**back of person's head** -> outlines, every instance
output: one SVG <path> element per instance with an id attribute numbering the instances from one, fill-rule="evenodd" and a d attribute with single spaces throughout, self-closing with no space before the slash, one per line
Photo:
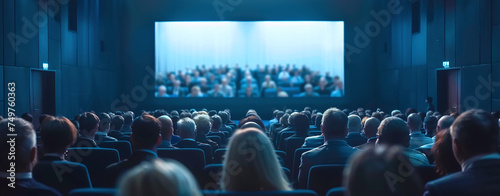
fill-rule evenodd
<path id="1" fill-rule="evenodd" d="M 290 116 L 290 114 L 286 113 L 280 118 L 280 122 L 283 126 L 287 126 L 285 127 L 289 126 L 288 119 Z"/>
<path id="2" fill-rule="evenodd" d="M 211 116 L 215 115 L 216 113 L 217 115 L 217 111 L 215 110 L 210 110 L 209 112 L 208 110 L 208 115 Z"/>
<path id="3" fill-rule="evenodd" d="M 110 118 L 109 114 L 105 113 L 100 113 L 99 118 L 100 122 L 99 123 L 99 131 L 104 132 L 108 131 L 110 130 L 111 116 Z"/>
<path id="4" fill-rule="evenodd" d="M 38 121 L 39 120 L 40 127 L 45 119 L 46 118 L 51 116 L 52 115 L 45 114 L 41 114 L 39 117 Z"/>
<path id="5" fill-rule="evenodd" d="M 36 135 L 32 124 L 25 120 L 21 118 L 14 118 L 12 122 L 7 118 L 0 121 L 0 140 L 1 144 L 0 151 L 1 155 L 0 162 L 0 171 L 5 172 L 11 168 L 11 164 L 15 163 L 15 172 L 18 173 L 27 172 L 31 172 L 32 167 L 35 165 L 37 152 L 36 145 Z M 11 132 L 11 127 L 14 127 L 15 132 Z M 14 136 L 9 134 L 17 134 Z M 14 146 L 14 149 L 11 147 Z"/>
<path id="6" fill-rule="evenodd" d="M 124 118 L 123 117 L 119 115 L 116 115 L 112 117 L 110 127 L 111 130 L 121 130 L 123 126 L 124 122 Z"/>
<path id="7" fill-rule="evenodd" d="M 397 114 L 401 114 L 401 111 L 399 110 L 394 110 L 391 112 L 391 116 L 396 116 Z"/>
<path id="8" fill-rule="evenodd" d="M 436 117 L 432 116 L 428 117 L 427 116 L 424 120 L 424 125 L 425 129 L 428 134 L 435 134 L 438 121 L 438 119 Z"/>
<path id="9" fill-rule="evenodd" d="M 413 113 L 418 113 L 418 111 L 414 108 L 407 108 L 406 112 L 405 110 L 405 115 L 408 116 Z"/>
<path id="10" fill-rule="evenodd" d="M 97 131 L 99 122 L 100 122 L 99 118 L 94 113 L 88 112 L 84 112 L 79 118 L 78 120 L 80 128 L 80 132 L 83 134 L 87 135 L 95 135 L 95 134 Z"/>
<path id="11" fill-rule="evenodd" d="M 168 160 L 166 161 L 159 159 L 149 162 L 144 162 L 125 173 L 118 183 L 117 195 L 124 196 L 135 196 L 139 195 L 156 196 L 180 196 L 187 195 L 200 196 L 202 195 L 200 191 L 195 178 L 185 166 L 173 160 Z"/>
<path id="12" fill-rule="evenodd" d="M 265 128 L 265 126 L 262 121 L 258 116 L 249 116 L 241 120 L 240 121 L 238 125 L 238 128 L 241 128 L 245 123 L 250 122 L 254 122 L 258 124 L 259 124 L 261 130 L 263 131 L 267 130 Z"/>
<path id="13" fill-rule="evenodd" d="M 314 124 L 316 128 L 321 128 L 321 126 L 323 114 L 320 113 L 316 115 L 315 122 Z"/>
<path id="14" fill-rule="evenodd" d="M 225 156 L 221 180 L 221 188 L 226 191 L 279 191 L 292 190 L 288 182 L 275 153 L 274 148 L 271 144 L 269 138 L 260 130 L 253 128 L 239 129 L 230 139 Z M 238 172 L 234 172 L 235 165 L 237 165 Z"/>
<path id="15" fill-rule="evenodd" d="M 292 114 L 291 112 L 289 119 L 288 117 L 288 122 L 290 126 L 295 126 L 295 121 L 294 121 L 295 119 L 294 118 L 301 113 L 297 112 L 293 112 Z"/>
<path id="16" fill-rule="evenodd" d="M 372 137 L 376 137 L 378 126 L 379 128 L 380 122 L 377 118 L 373 117 L 369 117 L 365 122 L 364 126 L 363 131 L 366 137 L 370 138 Z"/>
<path id="17" fill-rule="evenodd" d="M 131 113 L 126 113 L 123 115 L 124 121 L 123 125 L 124 124 L 125 125 L 131 125 L 133 120 L 133 114 Z"/>
<path id="18" fill-rule="evenodd" d="M 179 117 L 182 119 L 183 118 L 187 118 L 185 117 L 190 118 L 192 117 L 192 114 L 189 112 L 182 112 Z"/>
<path id="19" fill-rule="evenodd" d="M 455 119 L 455 118 L 452 117 L 448 115 L 443 115 L 438 121 L 437 126 L 437 130 L 435 131 L 440 132 L 442 130 L 449 129 L 451 126 Z"/>
<path id="20" fill-rule="evenodd" d="M 452 140 L 451 134 L 449 129 L 444 129 L 436 134 L 435 142 L 431 148 L 431 152 L 435 158 L 436 172 L 442 176 L 456 172 L 461 171 L 461 166 L 457 161 L 453 153 Z"/>
<path id="21" fill-rule="evenodd" d="M 385 146 L 377 146 L 355 153 L 350 159 L 344 171 L 344 185 L 347 189 L 347 195 L 354 196 L 379 195 L 392 196 L 419 196 L 423 194 L 423 184 L 415 169 L 404 156 L 404 152 L 403 148 L 396 146 L 389 147 Z"/>
<path id="22" fill-rule="evenodd" d="M 202 114 L 201 115 L 197 115 L 193 120 L 195 121 L 197 134 L 200 135 L 202 134 L 205 135 L 210 131 L 212 124 L 211 126 L 210 118 L 208 115 Z"/>
<path id="23" fill-rule="evenodd" d="M 407 121 L 407 116 L 405 114 L 399 113 L 400 114 L 396 114 L 395 117 L 397 117 L 403 120 L 403 121 Z"/>
<path id="24" fill-rule="evenodd" d="M 21 118 L 31 123 L 33 123 L 33 116 L 29 113 L 23 113 L 21 116 Z"/>
<path id="25" fill-rule="evenodd" d="M 159 122 L 160 120 L 161 126 L 161 134 L 163 139 L 170 140 L 173 133 L 173 124 L 171 119 L 167 115 L 163 115 L 158 118 Z"/>
<path id="26" fill-rule="evenodd" d="M 196 136 L 196 126 L 195 122 L 191 119 L 186 117 L 181 119 L 177 122 L 178 133 L 181 138 L 183 139 L 188 138 L 193 138 L 193 140 Z"/>
<path id="27" fill-rule="evenodd" d="M 223 126 L 224 125 L 228 123 L 228 116 L 227 112 L 223 111 L 219 111 L 218 114 L 221 118 Z"/>
<path id="28" fill-rule="evenodd" d="M 294 120 L 295 122 L 295 129 L 296 135 L 304 136 L 307 135 L 309 128 L 309 119 L 306 115 L 302 114 L 298 114 L 295 118 Z"/>
<path id="29" fill-rule="evenodd" d="M 64 117 L 47 117 L 42 125 L 41 130 L 41 139 L 43 144 L 44 152 L 47 153 L 56 153 L 63 154 L 66 150 L 69 147 L 75 142 L 77 135 L 77 130 L 71 121 Z"/>
<path id="30" fill-rule="evenodd" d="M 380 112 L 373 112 L 371 116 L 371 117 L 375 117 L 376 118 L 380 121 L 381 121 L 385 118 L 384 117 Z"/>
<path id="31" fill-rule="evenodd" d="M 331 108 L 326 110 L 323 114 L 322 121 L 322 131 L 326 138 L 327 137 L 345 137 L 347 133 L 347 129 L 348 119 L 346 114 L 342 111 L 336 108 Z"/>
<path id="32" fill-rule="evenodd" d="M 475 110 L 470 110 L 460 115 L 451 126 L 451 134 L 453 141 L 453 148 L 456 159 L 461 163 L 471 157 L 480 154 L 492 153 L 496 151 L 498 146 L 499 127 L 498 122 L 490 114 L 482 110 L 473 109 Z"/>
<path id="33" fill-rule="evenodd" d="M 411 130 L 412 131 L 417 132 L 417 131 L 419 132 L 422 125 L 421 117 L 417 114 L 415 113 L 413 113 L 408 116 L 407 121 L 408 126 Z"/>
<path id="34" fill-rule="evenodd" d="M 409 147 L 409 130 L 407 125 L 404 121 L 399 118 L 395 117 L 388 117 L 382 121 L 378 129 L 378 137 L 377 144 L 382 145 L 387 145 L 389 146 L 398 145 L 406 148 Z"/>
<path id="35" fill-rule="evenodd" d="M 220 116 L 216 114 L 212 116 L 211 117 L 212 129 L 219 130 L 222 124 L 222 120 Z"/>
<path id="36" fill-rule="evenodd" d="M 348 116 L 348 127 L 350 132 L 360 132 L 362 128 L 361 119 L 358 115 L 355 115 L 353 114 Z"/>
<path id="37" fill-rule="evenodd" d="M 161 124 L 159 120 L 152 116 L 148 114 L 144 114 L 134 120 L 131 126 L 132 130 L 131 139 L 132 144 L 134 145 L 136 149 L 155 149 L 157 145 L 161 142 L 161 133 L 160 135 Z"/>

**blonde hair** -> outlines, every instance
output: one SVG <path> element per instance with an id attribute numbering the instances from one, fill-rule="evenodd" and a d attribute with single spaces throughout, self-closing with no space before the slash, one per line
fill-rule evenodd
<path id="1" fill-rule="evenodd" d="M 164 160 L 159 159 L 152 162 L 145 162 L 126 173 L 119 182 L 117 195 L 122 196 L 134 196 L 138 195 L 159 196 L 176 196 L 185 195 L 200 196 L 202 195 L 197 184 L 196 180 L 186 167 L 185 167 L 177 161 L 171 160 L 164 161 Z"/>
<path id="2" fill-rule="evenodd" d="M 256 128 L 239 129 L 232 137 L 228 145 L 228 150 L 226 151 L 221 180 L 221 188 L 226 191 L 282 191 L 291 190 L 290 185 L 276 156 L 274 149 L 266 135 Z"/>

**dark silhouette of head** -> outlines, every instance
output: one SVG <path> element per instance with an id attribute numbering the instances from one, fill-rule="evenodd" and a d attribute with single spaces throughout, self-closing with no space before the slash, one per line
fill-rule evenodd
<path id="1" fill-rule="evenodd" d="M 306 115 L 302 114 L 298 114 L 295 118 L 295 134 L 298 136 L 302 136 L 307 137 L 309 128 L 309 119 Z"/>
<path id="2" fill-rule="evenodd" d="M 161 135 L 160 133 L 161 129 L 161 125 L 160 121 L 151 115 L 147 114 L 144 114 L 132 122 L 131 129 L 132 127 L 131 141 L 135 149 L 146 149 L 156 151 L 157 146 L 161 144 Z"/>
<path id="3" fill-rule="evenodd" d="M 98 125 L 100 121 L 98 117 L 94 113 L 88 112 L 84 112 L 79 118 L 78 120 L 80 128 L 80 131 L 81 135 L 89 138 L 93 138 L 95 135 L 98 129 Z"/>
<path id="4" fill-rule="evenodd" d="M 112 117 L 110 126 L 110 130 L 121 130 L 123 126 L 124 122 L 124 118 L 123 117 L 119 115 L 116 115 Z"/>
<path id="5" fill-rule="evenodd" d="M 71 121 L 64 117 L 47 117 L 44 122 L 41 128 L 41 138 L 44 145 L 43 146 L 45 153 L 54 153 L 63 154 L 69 146 L 70 147 L 75 142 L 77 135 L 77 130 Z"/>
<path id="6" fill-rule="evenodd" d="M 409 147 L 409 141 L 410 139 L 409 134 L 409 130 L 406 122 L 399 118 L 395 117 L 388 117 L 382 121 L 378 129 L 378 138 L 376 143 L 379 145 L 383 145 L 392 146 L 396 145 L 401 146 L 407 148 Z"/>
<path id="7" fill-rule="evenodd" d="M 321 129 L 323 134 L 325 138 L 325 141 L 335 139 L 344 139 L 347 134 L 348 130 L 347 126 L 348 122 L 348 119 L 346 114 L 342 111 L 336 108 L 330 108 L 323 113 Z"/>

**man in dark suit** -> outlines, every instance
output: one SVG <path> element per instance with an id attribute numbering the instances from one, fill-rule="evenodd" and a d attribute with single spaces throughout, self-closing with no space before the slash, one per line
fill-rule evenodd
<path id="1" fill-rule="evenodd" d="M 209 144 L 201 143 L 195 140 L 197 132 L 196 131 L 196 126 L 195 122 L 191 119 L 187 117 L 185 117 L 178 121 L 178 126 L 177 124 L 178 132 L 179 135 L 182 139 L 178 143 L 173 146 L 175 146 L 179 148 L 199 148 L 204 151 L 207 164 L 212 162 L 212 150 L 210 145 Z"/>
<path id="2" fill-rule="evenodd" d="M 181 87 L 181 82 L 179 80 L 175 80 L 173 86 L 168 88 L 167 94 L 171 97 L 183 97 L 187 94 L 186 93 Z"/>
<path id="3" fill-rule="evenodd" d="M 366 143 L 367 139 L 365 136 L 361 135 L 362 126 L 361 119 L 358 115 L 353 114 L 348 116 L 348 127 L 349 131 L 346 137 L 347 143 L 351 146 L 353 147 Z"/>
<path id="4" fill-rule="evenodd" d="M 99 119 L 100 119 L 98 131 L 97 131 L 95 136 L 95 140 L 98 145 L 102 142 L 111 141 L 117 141 L 117 139 L 107 135 L 110 130 L 110 126 L 111 118 L 107 113 L 102 113 L 99 115 Z"/>
<path id="5" fill-rule="evenodd" d="M 457 161 L 461 164 L 462 172 L 458 172 L 427 183 L 424 195 L 430 196 L 439 195 L 451 195 L 458 196 L 473 195 L 477 196 L 496 195 L 500 195 L 500 156 L 497 152 L 499 130 L 498 123 L 490 114 L 482 110 L 470 110 L 460 115 L 452 125 L 450 131 L 453 142 L 453 152 Z"/>
<path id="6" fill-rule="evenodd" d="M 97 144 L 95 140 L 95 136 L 98 130 L 98 125 L 100 121 L 98 117 L 94 113 L 88 112 L 86 112 L 81 115 L 80 116 L 78 120 L 80 127 L 80 134 L 77 139 L 73 145 L 73 147 L 97 147 Z"/>
<path id="7" fill-rule="evenodd" d="M 161 141 L 161 133 L 160 135 L 161 124 L 159 120 L 152 116 L 148 114 L 144 114 L 134 121 L 131 127 L 132 129 L 131 142 L 135 150 L 129 158 L 120 162 L 109 165 L 106 169 L 106 173 L 108 177 L 108 187 L 114 187 L 118 179 L 122 175 L 127 171 L 138 165 L 144 161 L 151 161 L 157 159 L 157 154 L 156 154 L 158 145 L 160 145 Z"/>
<path id="8" fill-rule="evenodd" d="M 195 121 L 196 127 L 196 135 L 195 140 L 199 142 L 208 144 L 211 146 L 213 153 L 216 149 L 220 148 L 219 147 L 218 143 L 213 141 L 213 140 L 208 139 L 206 135 L 211 130 L 212 124 L 208 115 L 202 114 L 198 114 L 193 120 Z"/>
<path id="9" fill-rule="evenodd" d="M 345 164 L 350 156 L 357 150 L 349 146 L 345 140 L 347 129 L 348 119 L 345 113 L 336 108 L 330 108 L 324 112 L 322 122 L 321 129 L 325 139 L 325 143 L 322 145 L 309 151 L 303 153 L 301 157 L 301 162 L 299 168 L 299 173 L 298 180 L 300 188 L 305 188 L 307 182 L 309 171 L 312 166 L 323 164 Z"/>
<path id="10" fill-rule="evenodd" d="M 119 139 L 125 136 L 120 130 L 122 129 L 124 123 L 124 119 L 123 117 L 119 115 L 116 115 L 112 117 L 110 126 L 110 130 L 108 133 L 108 135 L 114 138 Z"/>
<path id="11" fill-rule="evenodd" d="M 431 138 L 424 135 L 420 130 L 422 125 L 421 118 L 417 113 L 413 113 L 408 116 L 407 120 L 407 124 L 410 131 L 410 144 L 409 148 L 414 149 L 426 144 L 432 143 L 432 139 Z"/>
<path id="12" fill-rule="evenodd" d="M 298 114 L 295 118 L 294 120 L 295 124 L 295 134 L 294 134 L 289 137 L 285 138 L 280 147 L 278 148 L 281 150 L 286 151 L 287 142 L 290 141 L 294 140 L 297 141 L 295 142 L 300 141 L 300 145 L 294 147 L 295 149 L 300 147 L 304 142 L 305 138 L 308 137 L 309 121 L 308 117 L 306 115 L 302 114 Z"/>
<path id="13" fill-rule="evenodd" d="M 124 120 L 123 125 L 121 130 L 120 130 L 122 133 L 131 132 L 131 127 L 134 117 L 134 113 L 130 111 L 126 112 L 123 116 Z"/>
<path id="14" fill-rule="evenodd" d="M 32 177 L 32 170 L 36 162 L 37 149 L 36 144 L 36 135 L 32 124 L 20 118 L 14 118 L 13 121 L 6 119 L 0 121 L 0 140 L 1 144 L 0 151 L 2 155 L 0 159 L 0 195 L 5 196 L 60 196 L 61 194 L 54 189 L 35 181 Z M 15 147 L 15 150 L 14 150 L 10 147 Z M 8 134 L 16 134 L 15 136 Z M 15 167 L 11 165 L 15 163 Z M 16 129 L 9 129 L 13 127 Z"/>
<path id="15" fill-rule="evenodd" d="M 176 148 L 171 144 L 171 140 L 173 132 L 172 120 L 167 115 L 163 115 L 158 118 L 161 124 L 161 131 L 162 139 L 161 144 L 157 147 L 160 148 Z"/>
<path id="16" fill-rule="evenodd" d="M 367 148 L 372 147 L 375 145 L 377 138 L 377 130 L 380 124 L 380 120 L 374 117 L 369 117 L 365 122 L 363 129 L 364 135 L 368 138 L 365 144 L 360 145 L 355 148 L 359 149 L 363 149 Z"/>

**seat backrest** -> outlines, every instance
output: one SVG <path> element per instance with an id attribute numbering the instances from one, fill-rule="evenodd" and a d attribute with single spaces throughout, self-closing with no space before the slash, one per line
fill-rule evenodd
<path id="1" fill-rule="evenodd" d="M 120 160 L 119 152 L 115 149 L 107 148 L 98 148 L 82 147 L 77 148 L 69 148 L 67 155 L 66 160 L 70 161 L 84 164 L 87 168 L 92 182 L 95 187 L 104 187 L 106 184 L 105 168 L 111 164 L 121 161 Z"/>
<path id="2" fill-rule="evenodd" d="M 292 182 L 293 182 L 297 181 L 299 170 L 300 163 L 302 154 L 305 152 L 310 150 L 314 148 L 299 148 L 297 149 L 296 149 L 293 155 L 293 165 L 291 171 L 292 169 Z"/>
<path id="3" fill-rule="evenodd" d="M 59 191 L 63 195 L 67 195 L 71 190 L 79 188 L 92 188 L 92 186 L 88 171 L 85 165 L 78 163 L 71 162 L 67 161 L 49 161 L 51 162 L 40 161 L 34 166 L 32 173 L 35 180 L 55 189 Z"/>
<path id="4" fill-rule="evenodd" d="M 176 148 L 178 149 L 170 148 L 159 148 L 157 151 L 158 156 L 162 158 L 166 158 L 173 159 L 179 162 L 185 166 L 192 172 L 195 177 L 199 178 L 201 175 L 206 164 L 204 151 L 198 148 Z"/>
<path id="5" fill-rule="evenodd" d="M 208 133 L 208 136 L 219 136 L 221 140 L 221 144 L 225 145 L 227 143 L 226 134 L 223 132 L 212 132 Z"/>
<path id="6" fill-rule="evenodd" d="M 117 190 L 113 188 L 93 188 L 95 189 L 87 188 L 81 188 L 83 189 L 78 189 L 72 190 L 69 194 L 69 196 L 115 196 Z"/>
<path id="7" fill-rule="evenodd" d="M 330 189 L 327 193 L 326 196 L 344 196 L 345 194 L 346 189 L 343 187 L 338 187 Z"/>
<path id="8" fill-rule="evenodd" d="M 307 189 L 315 191 L 319 195 L 325 195 L 331 188 L 338 187 L 342 186 L 343 172 L 345 165 L 341 164 L 329 164 L 325 165 L 317 165 L 310 168 L 307 184 Z"/>
<path id="9" fill-rule="evenodd" d="M 217 149 L 214 153 L 213 158 L 213 162 L 214 164 L 218 164 L 223 162 L 224 156 L 227 150 L 226 148 L 220 148 L 222 149 Z"/>
<path id="10" fill-rule="evenodd" d="M 323 133 L 320 131 L 312 130 L 314 131 L 310 131 L 307 133 L 311 136 L 321 135 Z"/>
<path id="11" fill-rule="evenodd" d="M 296 189 L 298 190 L 284 191 L 265 191 L 245 192 L 232 192 L 213 190 L 202 190 L 203 195 L 206 196 L 252 196 L 256 195 L 263 196 L 311 196 L 317 196 L 317 195 L 314 191 L 308 190 L 304 190 Z"/>
<path id="12" fill-rule="evenodd" d="M 101 142 L 99 145 L 99 147 L 106 148 L 112 148 L 118 150 L 121 160 L 128 159 L 132 153 L 132 150 L 130 142 L 126 141 L 107 141 L 105 142 Z"/>
<path id="13" fill-rule="evenodd" d="M 295 131 L 285 131 L 281 133 L 280 133 L 278 137 L 279 140 L 277 142 L 277 146 L 279 149 L 280 150 L 284 150 L 286 149 L 281 149 L 281 147 L 284 147 L 284 140 L 289 137 L 293 135 L 294 133 L 295 135 Z"/>
<path id="14" fill-rule="evenodd" d="M 285 150 L 286 154 L 294 154 L 295 150 L 301 147 L 304 143 L 305 138 L 291 138 L 287 140 L 285 140 Z M 285 160 L 286 165 L 288 168 L 292 168 L 293 166 L 293 156 L 287 156 Z"/>

